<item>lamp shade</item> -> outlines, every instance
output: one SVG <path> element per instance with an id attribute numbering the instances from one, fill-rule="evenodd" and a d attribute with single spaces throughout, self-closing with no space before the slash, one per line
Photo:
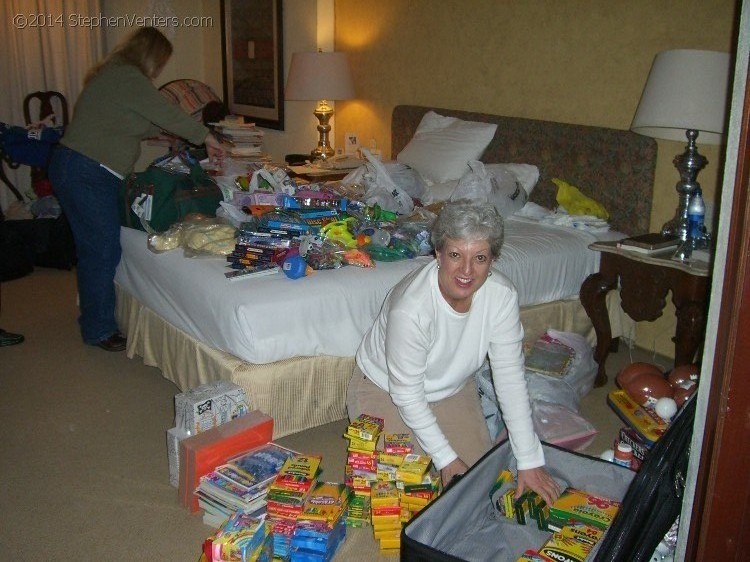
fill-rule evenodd
<path id="1" fill-rule="evenodd" d="M 337 52 L 303 52 L 293 53 L 285 90 L 285 99 L 295 101 L 340 100 L 350 99 L 354 97 L 354 88 L 347 57 L 345 53 Z"/>
<path id="2" fill-rule="evenodd" d="M 631 127 L 634 132 L 655 138 L 680 141 L 685 139 L 685 132 L 690 129 L 699 131 L 700 142 L 708 144 L 721 144 L 726 125 L 726 111 L 729 87 L 730 67 L 730 54 L 721 52 L 683 49 L 662 51 L 655 58 Z"/>

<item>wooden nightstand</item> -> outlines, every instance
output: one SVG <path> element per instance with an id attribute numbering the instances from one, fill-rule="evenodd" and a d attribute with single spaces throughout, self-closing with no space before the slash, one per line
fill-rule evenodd
<path id="1" fill-rule="evenodd" d="M 666 303 L 666 295 L 671 290 L 676 312 L 677 323 L 675 338 L 675 366 L 692 363 L 703 337 L 706 317 L 710 270 L 670 260 L 672 252 L 648 255 L 617 248 L 617 242 L 597 242 L 588 247 L 601 253 L 600 271 L 589 276 L 581 286 L 580 299 L 595 329 L 597 340 L 595 359 L 599 365 L 595 386 L 602 386 L 607 380 L 605 365 L 612 339 L 609 318 L 604 296 L 611 290 L 617 289 L 619 283 L 622 309 L 635 321 L 652 321 L 661 316 Z"/>

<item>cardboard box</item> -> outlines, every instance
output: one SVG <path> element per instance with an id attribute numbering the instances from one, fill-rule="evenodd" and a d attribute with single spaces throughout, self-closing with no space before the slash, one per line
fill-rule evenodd
<path id="1" fill-rule="evenodd" d="M 248 412 L 249 408 L 244 389 L 237 385 L 228 381 L 217 381 L 199 386 L 175 396 L 175 426 L 189 435 L 194 435 L 225 423 Z"/>
<path id="2" fill-rule="evenodd" d="M 179 428 L 175 427 L 168 430 L 166 435 L 167 441 L 167 448 L 169 468 L 169 478 L 170 484 L 176 488 L 179 486 L 179 456 L 180 452 L 179 445 L 180 441 L 190 436 Z"/>
<path id="3" fill-rule="evenodd" d="M 180 443 L 180 476 L 178 494 L 180 504 L 192 512 L 199 511 L 198 500 L 194 493 L 201 477 L 239 454 L 272 441 L 273 429 L 273 418 L 257 410 L 255 410 L 219 426 L 184 439 Z"/>

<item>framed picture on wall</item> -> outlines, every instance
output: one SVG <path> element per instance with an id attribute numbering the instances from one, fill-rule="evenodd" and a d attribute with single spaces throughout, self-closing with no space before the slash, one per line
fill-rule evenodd
<path id="1" fill-rule="evenodd" d="M 283 91 L 283 57 L 282 0 L 221 0 L 222 60 L 224 99 L 231 114 L 244 116 L 259 126 L 280 130 L 284 130 Z"/>

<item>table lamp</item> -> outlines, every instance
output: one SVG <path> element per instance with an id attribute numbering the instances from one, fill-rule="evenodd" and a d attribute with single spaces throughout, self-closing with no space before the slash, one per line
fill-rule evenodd
<path id="1" fill-rule="evenodd" d="M 726 53 L 700 50 L 679 49 L 660 52 L 656 56 L 630 129 L 637 133 L 663 140 L 681 140 L 686 137 L 688 142 L 684 153 L 675 157 L 674 164 L 680 174 L 680 180 L 676 185 L 679 200 L 675 216 L 662 227 L 662 234 L 676 236 L 683 241 L 688 237 L 688 208 L 692 195 L 700 189 L 700 185 L 696 180 L 698 172 L 707 165 L 707 159 L 698 153 L 696 142 L 700 132 L 701 142 L 713 145 L 721 144 L 726 127 L 726 111 L 729 88 L 730 55 Z"/>
<path id="2" fill-rule="evenodd" d="M 311 153 L 313 159 L 325 160 L 333 156 L 334 151 L 329 142 L 329 133 L 331 129 L 329 122 L 334 113 L 329 101 L 350 99 L 354 97 L 353 83 L 347 57 L 343 52 L 317 52 L 293 53 L 285 89 L 285 99 L 292 101 L 317 101 L 318 103 L 313 113 L 318 120 L 319 139 L 317 146 Z"/>

